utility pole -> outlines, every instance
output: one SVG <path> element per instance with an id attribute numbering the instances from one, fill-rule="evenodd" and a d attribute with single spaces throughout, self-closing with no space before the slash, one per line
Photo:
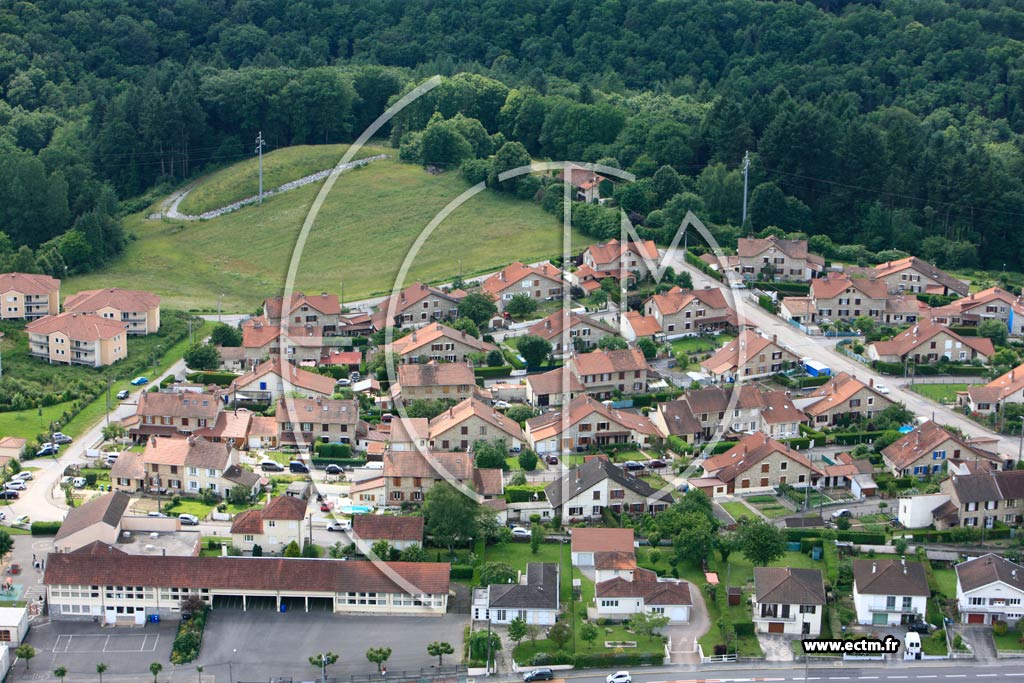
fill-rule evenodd
<path id="1" fill-rule="evenodd" d="M 111 383 L 111 379 L 108 378 L 107 382 L 106 403 L 106 425 L 109 426 L 110 422 L 111 400 L 110 395 Z"/>
<path id="2" fill-rule="evenodd" d="M 256 148 L 255 152 L 257 153 L 259 161 L 259 203 L 262 204 L 263 192 L 263 175 L 262 156 L 265 145 L 265 141 L 262 137 L 262 131 L 260 131 L 256 139 Z"/>
<path id="3" fill-rule="evenodd" d="M 321 652 L 321 683 L 326 683 L 326 674 L 325 676 L 326 668 L 326 654 Z"/>
<path id="4" fill-rule="evenodd" d="M 344 282 L 340 281 L 340 309 L 343 313 L 345 309 L 344 302 L 345 299 L 344 294 Z"/>
<path id="5" fill-rule="evenodd" d="M 743 162 L 743 170 L 744 186 L 743 193 L 742 216 L 741 227 L 746 226 L 747 216 L 748 177 L 749 167 L 750 166 L 749 151 L 745 151 Z"/>
<path id="6" fill-rule="evenodd" d="M 221 313 L 222 305 L 223 293 L 220 293 L 218 299 L 218 322 L 221 322 Z"/>

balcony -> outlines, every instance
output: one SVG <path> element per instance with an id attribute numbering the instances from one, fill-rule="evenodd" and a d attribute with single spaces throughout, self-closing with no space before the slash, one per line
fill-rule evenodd
<path id="1" fill-rule="evenodd" d="M 874 613 L 883 613 L 894 614 L 913 615 L 924 616 L 920 611 L 914 608 L 904 609 L 900 606 L 889 608 L 884 605 L 873 605 L 868 607 L 868 611 Z"/>

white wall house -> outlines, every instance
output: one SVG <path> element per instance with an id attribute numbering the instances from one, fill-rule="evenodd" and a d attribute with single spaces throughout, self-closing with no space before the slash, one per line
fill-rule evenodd
<path id="1" fill-rule="evenodd" d="M 1008 622 L 1013 628 L 1024 614 L 1024 567 L 994 554 L 987 554 L 956 566 L 957 578 L 957 602 L 962 621 L 967 624 L 990 624 L 997 620 Z"/>
<path id="2" fill-rule="evenodd" d="M 925 570 L 920 563 L 891 559 L 864 559 L 853 561 L 854 579 L 853 594 L 858 623 L 863 625 L 884 626 L 895 626 L 925 619 L 926 601 L 930 594 Z"/>
<path id="3" fill-rule="evenodd" d="M 592 616 L 618 620 L 625 619 L 634 614 L 645 612 L 667 616 L 671 623 L 685 623 L 689 621 L 692 600 L 688 582 L 676 579 L 659 579 L 655 572 L 637 567 L 631 581 L 619 577 L 595 584 L 595 595 Z"/>
<path id="4" fill-rule="evenodd" d="M 756 567 L 754 571 L 755 589 L 755 599 L 753 605 L 753 619 L 756 631 L 762 633 L 781 633 L 793 635 L 820 635 L 825 603 L 825 594 L 821 571 L 816 569 L 805 569 L 782 567 Z"/>
<path id="5" fill-rule="evenodd" d="M 559 590 L 560 572 L 558 563 L 528 563 L 526 575 L 520 577 L 520 582 L 515 584 L 494 584 L 474 590 L 473 609 L 473 619 L 477 621 L 489 621 L 495 624 L 507 624 L 517 618 L 523 619 L 526 623 L 547 626 L 555 624 L 559 610 Z"/>
<path id="6" fill-rule="evenodd" d="M 926 494 L 913 496 L 899 496 L 897 516 L 899 522 L 907 529 L 916 529 L 928 527 L 933 523 L 933 510 L 950 501 L 950 496 L 946 494 Z"/>

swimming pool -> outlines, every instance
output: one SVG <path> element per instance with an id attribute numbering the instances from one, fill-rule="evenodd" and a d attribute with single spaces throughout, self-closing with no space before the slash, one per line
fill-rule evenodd
<path id="1" fill-rule="evenodd" d="M 366 514 L 371 512 L 372 508 L 368 506 L 354 505 L 342 505 L 337 509 L 343 514 L 349 515 L 358 514 Z"/>

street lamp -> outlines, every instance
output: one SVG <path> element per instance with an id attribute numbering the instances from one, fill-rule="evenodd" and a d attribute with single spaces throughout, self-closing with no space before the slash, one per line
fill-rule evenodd
<path id="1" fill-rule="evenodd" d="M 804 631 L 809 631 L 807 617 L 807 613 L 802 613 L 802 623 L 801 636 L 810 634 Z M 808 679 L 809 655 L 804 647 L 803 658 L 804 656 L 805 670 L 804 681 L 806 682 Z"/>

